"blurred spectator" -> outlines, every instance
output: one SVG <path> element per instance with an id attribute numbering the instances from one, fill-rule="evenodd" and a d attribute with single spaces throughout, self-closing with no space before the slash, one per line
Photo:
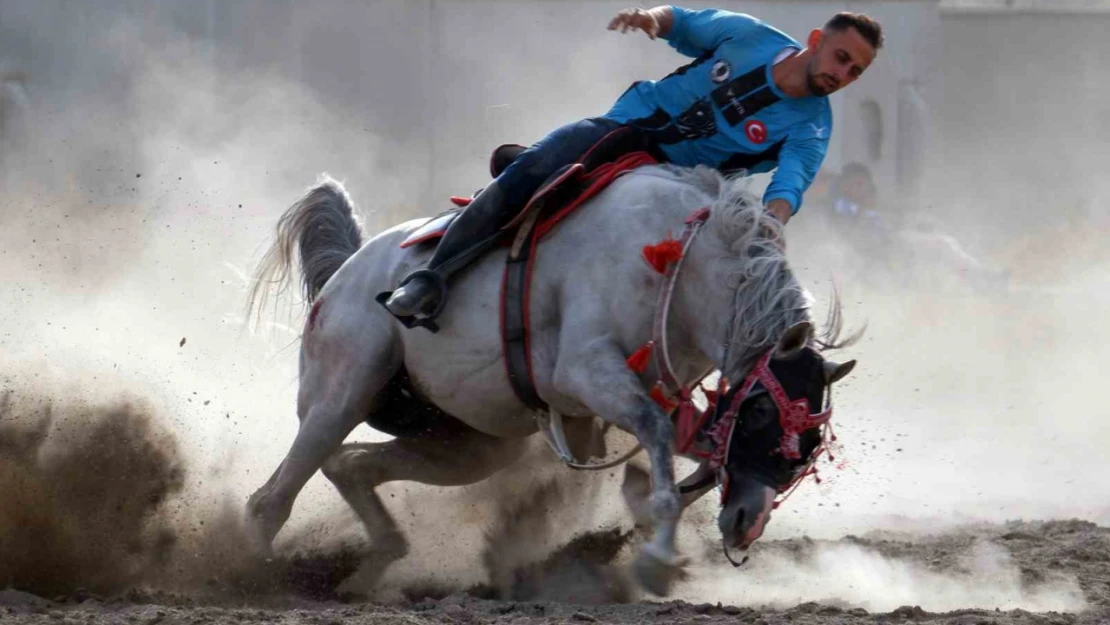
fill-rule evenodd
<path id="1" fill-rule="evenodd" d="M 833 185 L 831 207 L 834 221 L 850 228 L 883 228 L 882 220 L 878 207 L 878 190 L 870 171 L 864 164 L 853 162 L 845 166 L 842 172 Z"/>

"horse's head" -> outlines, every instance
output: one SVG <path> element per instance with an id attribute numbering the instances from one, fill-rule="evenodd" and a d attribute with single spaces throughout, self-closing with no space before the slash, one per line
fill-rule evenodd
<path id="1" fill-rule="evenodd" d="M 722 507 L 718 522 L 726 548 L 746 549 L 761 535 L 769 519 L 777 495 L 806 474 L 823 440 L 822 429 L 831 416 L 831 407 L 827 401 L 831 385 L 848 374 L 855 365 L 855 360 L 840 364 L 825 359 L 811 343 L 812 325 L 803 321 L 788 329 L 774 347 L 755 362 L 743 384 L 736 385 L 718 401 L 716 420 L 722 440 L 727 440 L 719 472 L 722 489 Z"/>

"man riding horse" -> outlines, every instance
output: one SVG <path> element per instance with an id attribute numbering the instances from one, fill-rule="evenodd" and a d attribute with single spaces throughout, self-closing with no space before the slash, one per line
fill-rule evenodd
<path id="1" fill-rule="evenodd" d="M 762 199 L 767 210 L 783 224 L 801 208 L 803 197 L 825 158 L 833 125 L 828 96 L 858 79 L 871 63 L 884 42 L 880 25 L 866 15 L 844 12 L 834 15 L 822 28 L 811 31 L 805 46 L 781 31 L 749 15 L 714 9 L 695 11 L 673 6 L 661 6 L 650 9 L 625 9 L 610 21 L 609 30 L 642 30 L 652 39 L 661 37 L 679 52 L 696 59 L 660 80 L 635 82 L 605 115 L 575 122 L 557 129 L 518 155 L 451 223 L 425 268 L 409 274 L 383 304 L 395 317 L 408 318 L 434 310 L 441 304 L 445 280 L 495 243 L 497 235 L 547 179 L 615 130 L 624 129 L 636 139 L 622 142 L 626 149 L 646 150 L 660 161 L 683 166 L 708 165 L 724 172 L 775 173 Z"/>

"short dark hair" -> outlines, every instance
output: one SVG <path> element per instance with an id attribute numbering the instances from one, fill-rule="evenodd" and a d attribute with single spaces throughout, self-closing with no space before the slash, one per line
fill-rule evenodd
<path id="1" fill-rule="evenodd" d="M 855 176 L 859 176 L 864 178 L 869 182 L 873 181 L 871 170 L 865 164 L 855 161 L 853 161 L 844 166 L 840 175 L 844 178 Z"/>
<path id="2" fill-rule="evenodd" d="M 853 27 L 875 50 L 882 49 L 883 39 L 882 27 L 876 20 L 862 13 L 840 12 L 833 16 L 824 26 L 824 30 L 841 32 Z"/>
<path id="3" fill-rule="evenodd" d="M 844 166 L 837 182 L 838 193 L 841 185 L 847 180 L 853 177 L 857 177 L 862 178 L 872 193 L 878 192 L 876 186 L 870 167 L 862 163 L 853 161 Z"/>

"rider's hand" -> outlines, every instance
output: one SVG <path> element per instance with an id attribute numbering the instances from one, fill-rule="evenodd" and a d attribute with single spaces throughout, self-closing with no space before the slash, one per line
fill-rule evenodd
<path id="1" fill-rule="evenodd" d="M 620 11 L 610 22 L 608 26 L 608 30 L 615 30 L 620 29 L 620 33 L 625 33 L 631 30 L 642 30 L 650 38 L 654 40 L 659 33 L 660 29 L 660 24 L 656 17 L 649 11 L 639 8 L 631 8 Z"/>
<path id="2" fill-rule="evenodd" d="M 790 204 L 786 201 L 782 199 L 773 199 L 766 206 L 767 213 L 778 222 L 776 232 L 765 232 L 768 237 L 773 239 L 776 244 L 781 250 L 785 251 L 786 245 L 784 230 L 786 224 L 789 220 L 792 214 L 792 210 Z"/>

